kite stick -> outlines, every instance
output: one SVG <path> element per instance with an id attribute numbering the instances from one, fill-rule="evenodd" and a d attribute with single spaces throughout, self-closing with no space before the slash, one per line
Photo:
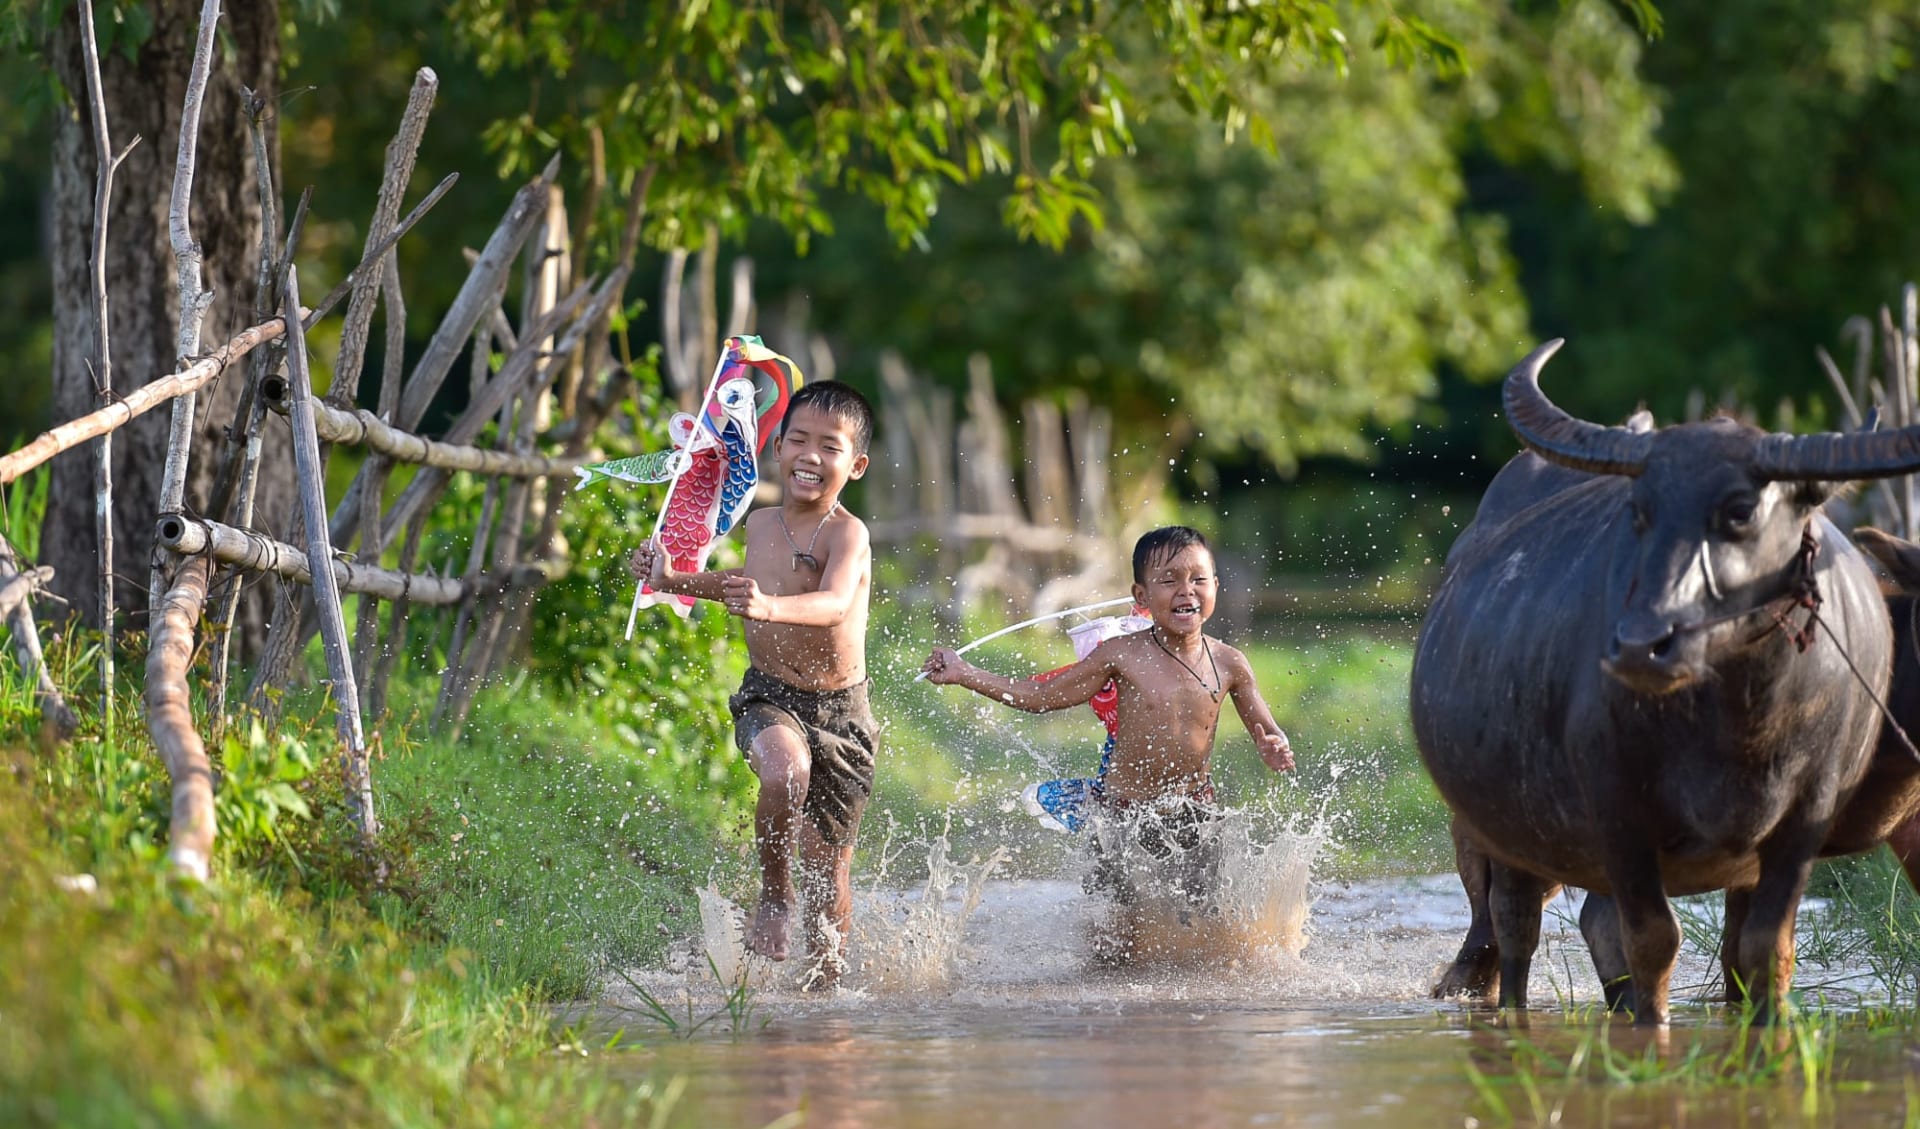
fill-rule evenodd
<path id="1" fill-rule="evenodd" d="M 1069 616 L 1134 602 L 1134 597 L 1128 596 L 1076 607 L 1037 617 L 1005 627 L 964 645 L 954 651 L 957 657 L 981 645 L 1023 628 Z M 928 675 L 924 671 L 915 676 L 915 682 L 924 680 Z"/>

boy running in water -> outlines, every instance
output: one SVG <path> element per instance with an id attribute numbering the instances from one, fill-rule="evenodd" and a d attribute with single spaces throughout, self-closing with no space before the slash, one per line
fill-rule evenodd
<path id="1" fill-rule="evenodd" d="M 959 685 L 1022 710 L 1041 713 L 1084 704 L 1113 682 L 1118 693 L 1113 752 L 1093 790 L 1095 813 L 1137 815 L 1132 834 L 1142 849 L 1160 859 L 1198 849 L 1201 826 L 1216 814 L 1210 764 L 1222 703 L 1230 699 L 1267 765 L 1277 772 L 1295 767 L 1290 745 L 1259 693 L 1250 664 L 1240 651 L 1205 635 L 1202 627 L 1215 610 L 1218 574 L 1205 536 L 1186 526 L 1156 528 L 1139 539 L 1133 552 L 1133 600 L 1151 616 L 1150 628 L 1103 642 L 1080 662 L 1046 681 L 1017 680 L 985 671 L 945 648 L 935 649 L 922 667 L 931 682 Z M 1102 844 L 1102 881 L 1117 885 L 1124 901 L 1131 890 L 1124 875 L 1112 873 L 1108 849 Z M 1208 892 L 1183 879 L 1188 896 L 1199 902 Z M 1211 874 L 1193 876 L 1210 884 Z"/>
<path id="2" fill-rule="evenodd" d="M 865 474 L 875 415 L 866 399 L 848 385 L 827 380 L 801 386 L 788 407 L 776 449 L 783 493 L 780 507 L 755 510 L 745 519 L 745 566 L 721 571 L 677 572 L 652 540 L 634 552 L 628 568 L 658 591 L 715 600 L 743 619 L 750 667 L 730 703 L 737 743 L 760 782 L 754 825 L 763 884 L 745 939 L 748 950 L 776 961 L 787 959 L 792 912 L 800 907 L 810 957 L 817 962 L 814 984 L 832 986 L 845 964 L 839 945 L 848 935 L 852 905 L 849 870 L 857 829 L 873 785 L 878 728 L 868 703 L 865 645 L 871 582 L 869 531 L 838 501 L 847 482 Z M 791 862 L 797 847 L 800 862 L 797 900 Z"/>

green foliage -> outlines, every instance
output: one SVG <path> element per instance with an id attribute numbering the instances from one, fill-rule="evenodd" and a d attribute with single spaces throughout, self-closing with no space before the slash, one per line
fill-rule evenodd
<path id="1" fill-rule="evenodd" d="M 1088 178 L 1101 158 L 1135 151 L 1134 128 L 1157 104 L 1138 90 L 1151 82 L 1229 135 L 1261 116 L 1250 95 L 1281 68 L 1303 62 L 1343 69 L 1350 55 L 1342 8 L 1324 0 L 1217 6 L 1155 0 L 1129 5 L 1031 5 L 994 0 L 814 0 L 799 4 L 727 0 L 636 7 L 603 0 L 580 0 L 532 8 L 502 0 L 457 0 L 450 11 L 458 37 L 488 74 L 522 73 L 534 80 L 536 96 L 526 112 L 496 121 L 487 136 L 508 174 L 537 167 L 556 143 L 583 152 L 590 129 L 602 133 L 610 168 L 657 168 L 651 213 L 661 243 L 694 246 L 707 222 L 738 234 L 753 217 L 769 218 L 802 241 L 833 228 L 823 193 L 840 188 L 880 205 L 890 236 L 903 245 L 928 228 L 945 186 L 1005 175 L 1013 180 L 1002 214 L 1021 236 L 1059 247 L 1080 219 L 1099 216 Z M 1393 61 L 1456 72 L 1463 64 L 1455 41 L 1424 19 L 1401 17 L 1387 4 L 1366 2 L 1359 9 L 1384 12 L 1373 41 Z"/>
<path id="2" fill-rule="evenodd" d="M 1849 368 L 1852 354 L 1838 333 L 1844 320 L 1894 302 L 1920 260 L 1920 154 L 1900 140 L 1920 130 L 1920 74 L 1912 66 L 1920 40 L 1920 11 L 1898 0 L 1854 0 L 1812 5 L 1743 0 L 1734 3 L 1668 6 L 1665 36 L 1640 61 L 1641 80 L 1660 93 L 1654 112 L 1678 185 L 1657 215 L 1568 209 L 1569 176 L 1489 178 L 1488 192 L 1511 222 L 1541 336 L 1565 335 L 1570 343 L 1545 374 L 1548 394 L 1590 419 L 1615 421 L 1644 399 L 1663 421 L 1680 417 L 1690 391 L 1753 406 L 1769 418 L 1782 397 L 1817 401 L 1810 423 L 1831 425 L 1838 419 L 1812 354 L 1823 343 Z"/>
<path id="3" fill-rule="evenodd" d="M 31 561 L 38 556 L 40 534 L 51 478 L 50 468 L 44 465 L 22 478 L 0 489 L 0 497 L 4 498 L 4 535 L 22 561 Z"/>
<path id="4" fill-rule="evenodd" d="M 1654 137 L 1658 102 L 1637 76 L 1642 47 L 1632 25 L 1600 0 L 1559 5 L 1422 5 L 1457 38 L 1468 74 L 1397 69 L 1375 54 L 1357 54 L 1343 76 L 1312 66 L 1283 66 L 1246 95 L 1252 144 L 1236 144 L 1188 113 L 1164 111 L 1133 127 L 1138 157 L 1090 169 L 1090 182 L 1106 204 L 1103 225 L 1075 237 L 1068 256 L 1017 243 L 978 194 L 956 194 L 926 235 L 926 253 L 902 250 L 853 208 L 835 208 L 837 235 L 802 260 L 784 260 L 772 233 L 754 246 L 771 287 L 805 291 L 817 318 L 863 349 L 844 366 L 862 371 L 883 346 L 950 386 L 962 385 L 969 354 L 986 353 L 1005 397 L 1087 394 L 1116 413 L 1123 455 L 1115 480 L 1157 482 L 1182 455 L 1202 468 L 1247 453 L 1283 469 L 1320 454 L 1370 459 L 1363 435 L 1426 418 L 1444 372 L 1488 378 L 1506 371 L 1527 331 L 1528 308 L 1503 218 L 1471 208 L 1471 156 L 1485 147 L 1509 163 L 1564 171 L 1596 205 L 1644 219 L 1673 179 L 1671 164 Z M 1176 100 L 1150 78 L 1135 91 L 1141 101 Z M 874 276 L 911 277 L 913 286 L 875 287 Z M 1362 13 L 1350 23 L 1357 32 L 1375 24 Z"/>
<path id="5" fill-rule="evenodd" d="M 1486 1039 L 1498 1046 L 1478 1049 L 1463 1065 L 1475 1097 L 1473 1113 L 1496 1124 L 1552 1124 L 1572 1105 L 1578 1109 L 1605 1091 L 1664 1091 L 1696 1095 L 1713 1089 L 1784 1093 L 1797 1098 L 1798 1113 L 1810 1119 L 1836 1096 L 1835 1057 L 1839 1019 L 1832 1013 L 1793 1016 L 1777 1027 L 1758 1022 L 1750 1007 L 1736 1014 L 1729 1025 L 1692 1027 L 1668 1040 L 1645 1038 L 1643 1032 L 1622 1033 L 1602 1008 L 1566 1016 L 1564 1027 L 1537 1022 L 1531 1030 L 1485 1030 Z"/>
<path id="6" fill-rule="evenodd" d="M 678 1012 L 624 970 L 616 969 L 616 973 L 635 994 L 641 1005 L 640 1013 L 676 1039 L 691 1039 L 702 1030 L 718 1024 L 724 1018 L 729 1035 L 736 1041 L 756 1029 L 752 1021 L 756 1007 L 754 991 L 744 974 L 730 983 L 722 976 L 712 957 L 708 954 L 707 965 L 723 996 L 720 1006 L 703 1016 L 696 1016 L 692 992 L 688 992 L 684 1001 L 684 1012 Z M 758 1026 L 763 1028 L 768 1021 L 763 1019 Z"/>
<path id="7" fill-rule="evenodd" d="M 98 859 L 91 889 L 74 885 L 64 852 L 32 835 L 49 794 L 0 773 L 0 804 L 15 815 L 0 826 L 0 997 L 7 1000 L 8 1022 L 0 1028 L 0 1123 L 30 1125 L 234 1126 L 331 1122 L 361 1125 L 503 1124 L 509 1119 L 612 1123 L 647 1115 L 655 1089 L 611 1086 L 600 1066 L 556 1061 L 546 1012 L 487 976 L 458 951 L 421 948 L 348 901 L 319 904 L 236 871 L 212 889 L 174 884 L 138 858 Z"/>
<path id="8" fill-rule="evenodd" d="M 284 843 L 284 821 L 312 819 L 313 810 L 297 788 L 312 777 L 316 766 L 304 740 L 284 732 L 270 737 L 257 719 L 253 719 L 243 733 L 229 731 L 224 737 L 215 805 L 220 847 L 229 852 L 242 852 Z"/>

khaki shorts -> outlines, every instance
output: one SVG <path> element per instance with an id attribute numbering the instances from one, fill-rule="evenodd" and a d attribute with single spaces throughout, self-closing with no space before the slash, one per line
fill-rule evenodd
<path id="1" fill-rule="evenodd" d="M 879 728 L 871 712 L 866 682 L 839 690 L 817 691 L 795 687 L 754 668 L 748 669 L 739 690 L 729 699 L 737 747 L 746 754 L 757 737 L 770 727 L 782 726 L 796 733 L 808 746 L 811 762 L 808 787 L 801 809 L 829 845 L 844 846 L 851 843 L 873 787 Z"/>

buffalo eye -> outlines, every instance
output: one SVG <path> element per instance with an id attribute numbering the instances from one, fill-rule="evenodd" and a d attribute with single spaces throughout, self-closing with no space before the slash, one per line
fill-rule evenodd
<path id="1" fill-rule="evenodd" d="M 1721 513 L 1721 524 L 1728 533 L 1735 534 L 1749 532 L 1752 528 L 1757 510 L 1757 499 L 1750 496 L 1741 496 L 1731 499 L 1723 505 Z"/>

